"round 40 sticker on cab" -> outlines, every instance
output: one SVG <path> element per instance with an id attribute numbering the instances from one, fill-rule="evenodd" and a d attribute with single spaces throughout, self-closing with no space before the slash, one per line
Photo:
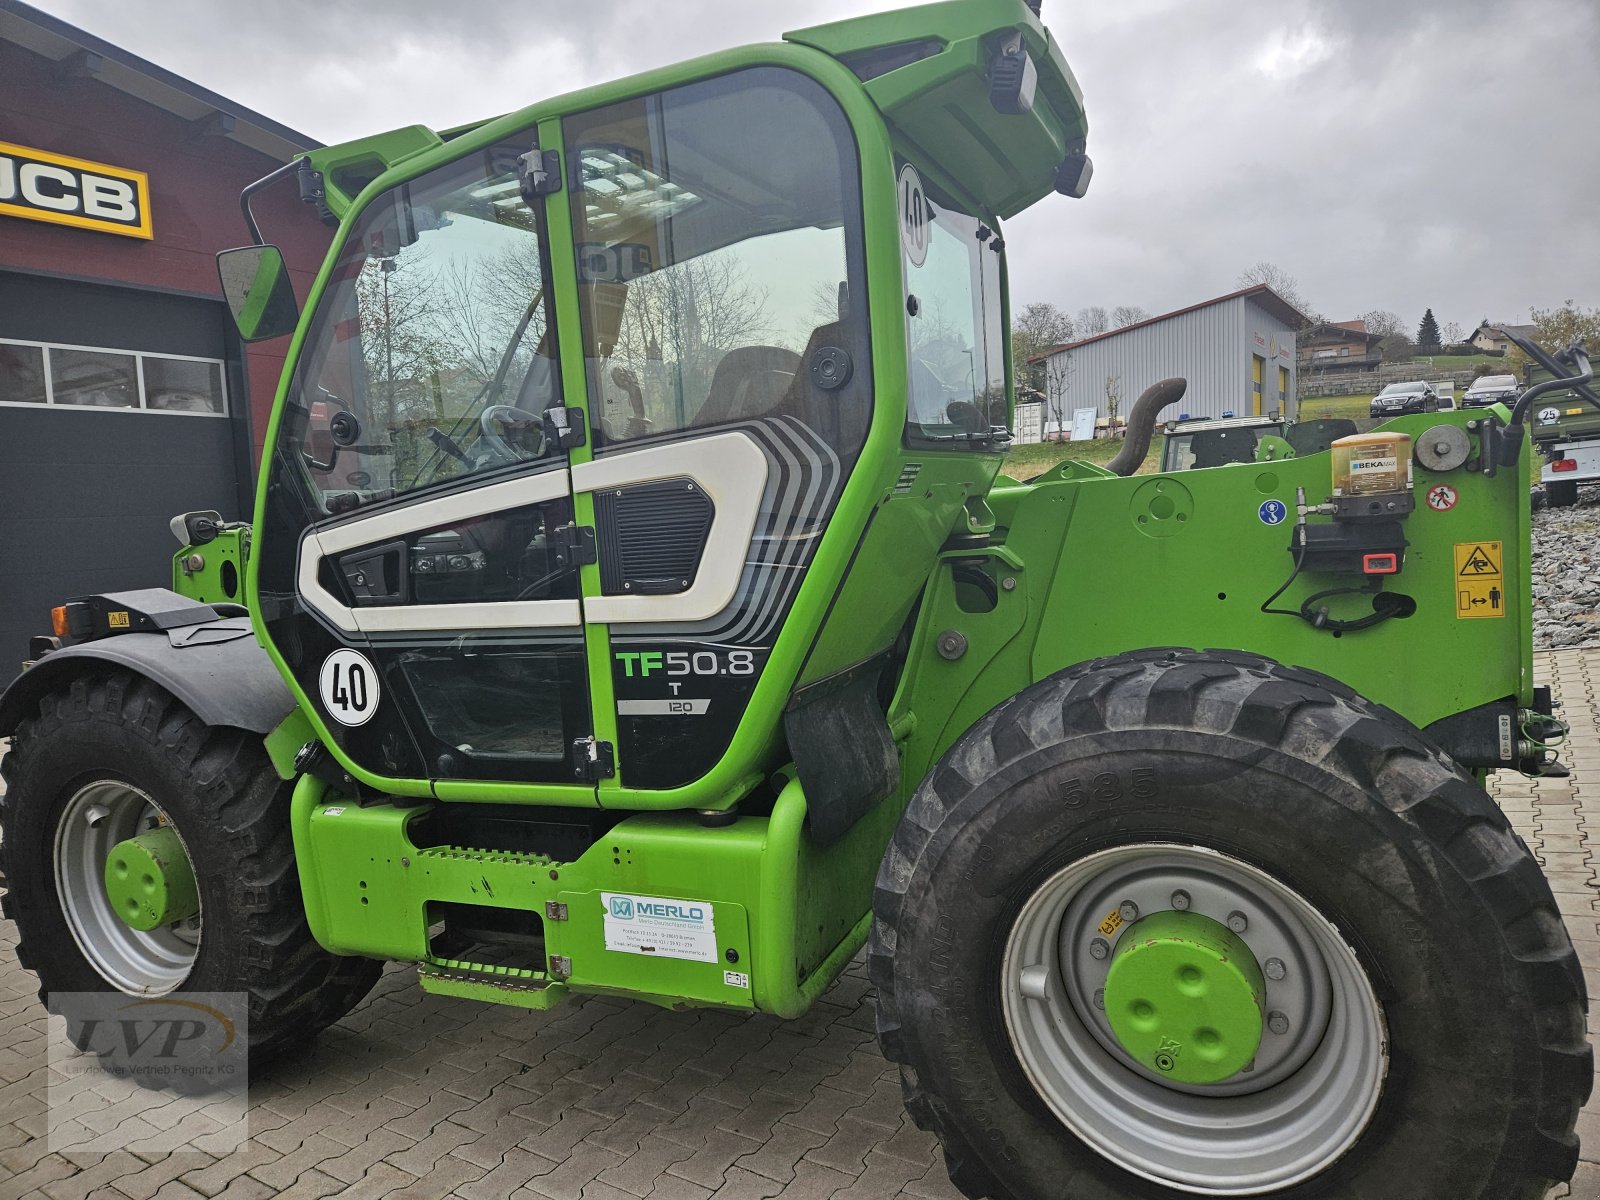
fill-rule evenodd
<path id="1" fill-rule="evenodd" d="M 897 201 L 902 245 L 908 261 L 914 267 L 921 267 L 927 258 L 931 235 L 932 211 L 920 177 L 914 167 L 907 163 L 901 169 L 897 183 Z"/>
<path id="2" fill-rule="evenodd" d="M 374 715 L 381 697 L 381 687 L 377 670 L 365 656 L 354 650 L 340 649 L 329 655 L 322 665 L 319 676 L 319 690 L 324 709 L 335 721 L 350 727 L 363 725 Z"/>

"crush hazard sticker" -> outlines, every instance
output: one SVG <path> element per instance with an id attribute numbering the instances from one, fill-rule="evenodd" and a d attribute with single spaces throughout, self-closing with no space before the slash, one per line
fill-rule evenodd
<path id="1" fill-rule="evenodd" d="M 1506 615 L 1503 569 L 1503 544 L 1499 541 L 1456 543 L 1454 547 L 1454 587 L 1456 595 L 1456 614 L 1459 619 L 1501 618 Z"/>
<path id="2" fill-rule="evenodd" d="M 713 906 L 709 902 L 604 892 L 601 896 L 605 947 L 611 951 L 704 962 L 716 962 L 719 958 L 714 926 Z"/>

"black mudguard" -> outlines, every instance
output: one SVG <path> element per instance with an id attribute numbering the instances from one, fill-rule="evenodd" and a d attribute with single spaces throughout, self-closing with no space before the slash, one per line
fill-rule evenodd
<path id="1" fill-rule="evenodd" d="M 273 663 L 255 640 L 247 617 L 225 617 L 157 632 L 133 632 L 80 643 L 51 652 L 13 681 L 0 696 L 0 737 L 11 734 L 20 720 L 34 712 L 43 695 L 66 686 L 77 675 L 118 667 L 146 677 L 172 694 L 208 725 L 239 728 L 263 735 L 277 727 L 296 704 Z"/>

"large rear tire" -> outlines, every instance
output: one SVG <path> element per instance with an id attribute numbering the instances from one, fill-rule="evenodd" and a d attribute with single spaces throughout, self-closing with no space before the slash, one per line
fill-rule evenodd
<path id="1" fill-rule="evenodd" d="M 4 914 L 18 925 L 18 961 L 38 975 L 42 1002 L 61 992 L 116 991 L 143 996 L 211 992 L 247 993 L 249 1062 L 253 1068 L 300 1046 L 353 1009 L 377 981 L 382 963 L 330 954 L 315 943 L 306 924 L 289 827 L 289 785 L 277 778 L 258 737 L 237 729 L 208 727 L 174 697 L 147 680 L 121 672 L 79 679 L 42 699 L 37 715 L 21 722 L 1 766 L 7 787 L 0 801 L 0 859 L 8 885 Z M 160 825 L 176 830 L 198 886 L 199 912 L 190 918 L 143 933 L 120 922 L 105 895 L 103 864 L 112 845 Z"/>
<path id="2" fill-rule="evenodd" d="M 1326 678 L 1241 653 L 1144 651 L 1076 666 L 1026 690 L 981 720 L 949 752 L 915 794 L 879 872 L 870 956 L 883 1052 L 899 1064 L 910 1114 L 940 1137 L 953 1180 L 969 1197 L 1147 1200 L 1185 1196 L 1405 1196 L 1407 1200 L 1534 1200 L 1576 1168 L 1575 1120 L 1593 1082 L 1582 974 L 1544 877 L 1501 813 L 1477 784 L 1401 718 Z M 1228 922 L 1267 968 L 1259 1055 L 1222 1081 L 1178 1082 L 1167 1054 L 1140 1062 L 1110 1027 L 1095 972 L 1116 956 L 1126 917 L 1179 908 Z"/>

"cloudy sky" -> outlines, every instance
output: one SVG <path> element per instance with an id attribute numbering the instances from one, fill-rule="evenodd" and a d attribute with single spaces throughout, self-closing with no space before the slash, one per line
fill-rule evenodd
<path id="1" fill-rule="evenodd" d="M 1169 310 L 1231 290 L 1241 270 L 1267 259 L 1296 277 L 1309 304 L 1332 320 L 1390 308 L 1414 325 L 1430 305 L 1441 322 L 1525 321 L 1530 306 L 1600 302 L 1600 4 L 1576 0 L 1046 0 L 1044 13 L 1086 92 L 1096 178 L 1087 200 L 1047 199 L 1008 225 L 1014 300 Z M 440 128 L 516 108 L 542 97 L 818 22 L 899 5 L 883 0 L 581 0 L 523 0 L 519 4 L 398 0 L 33 0 L 43 9 L 325 142 L 416 122 Z"/>

